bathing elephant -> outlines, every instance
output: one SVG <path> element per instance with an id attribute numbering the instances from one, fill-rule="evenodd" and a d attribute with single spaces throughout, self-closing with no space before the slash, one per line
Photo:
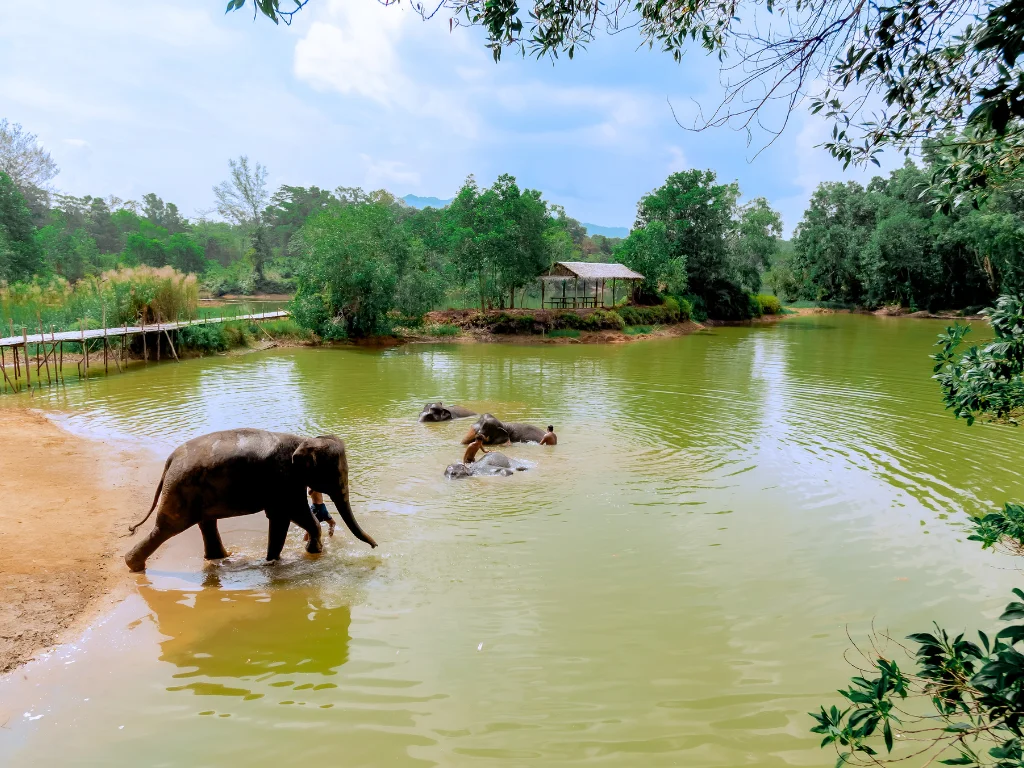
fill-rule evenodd
<path id="1" fill-rule="evenodd" d="M 546 431 L 530 424 L 510 423 L 503 422 L 490 414 L 483 414 L 473 425 L 462 440 L 462 444 L 467 445 L 473 441 L 478 433 L 483 435 L 485 445 L 496 445 L 511 442 L 540 442 Z"/>
<path id="2" fill-rule="evenodd" d="M 476 476 L 501 475 L 505 476 L 512 475 L 516 471 L 525 471 L 526 467 L 498 452 L 486 453 L 481 459 L 469 464 L 457 463 L 450 465 L 446 468 L 445 477 L 451 479 L 458 479 Z"/>
<path id="3" fill-rule="evenodd" d="M 308 553 L 321 552 L 321 532 L 306 502 L 306 487 L 328 494 L 335 503 L 341 517 L 355 537 L 375 548 L 377 543 L 361 529 L 352 512 L 349 499 L 347 458 L 343 441 L 334 435 L 309 438 L 255 429 L 239 429 L 210 433 L 179 446 L 168 458 L 151 508 L 144 519 L 129 528 L 132 534 L 157 510 L 154 529 L 124 557 L 131 571 L 143 571 L 148 558 L 167 540 L 198 523 L 203 537 L 206 559 L 227 557 L 217 526 L 218 519 L 265 511 L 269 521 L 268 561 L 279 560 L 290 522 L 309 532 Z"/>
<path id="4" fill-rule="evenodd" d="M 475 412 L 467 408 L 455 405 L 445 406 L 440 402 L 425 405 L 419 417 L 419 422 L 438 422 L 468 417 L 477 415 Z"/>

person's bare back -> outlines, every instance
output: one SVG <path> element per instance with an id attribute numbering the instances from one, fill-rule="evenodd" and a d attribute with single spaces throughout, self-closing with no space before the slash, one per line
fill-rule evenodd
<path id="1" fill-rule="evenodd" d="M 489 452 L 483 448 L 483 438 L 479 433 L 475 440 L 468 445 L 464 454 L 462 463 L 467 465 L 473 463 L 478 452 L 485 454 Z"/>
<path id="2" fill-rule="evenodd" d="M 557 445 L 557 437 L 554 431 L 553 426 L 549 425 L 545 434 L 540 441 L 540 445 Z"/>

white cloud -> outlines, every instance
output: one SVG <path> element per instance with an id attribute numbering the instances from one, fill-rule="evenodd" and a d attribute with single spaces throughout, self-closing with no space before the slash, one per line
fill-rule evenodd
<path id="1" fill-rule="evenodd" d="M 668 147 L 670 158 L 667 168 L 669 174 L 689 169 L 690 165 L 686 155 L 680 147 L 673 145 Z"/>
<path id="2" fill-rule="evenodd" d="M 411 185 L 419 185 L 421 178 L 418 172 L 411 170 L 403 163 L 399 161 L 375 161 L 369 156 L 361 153 L 360 157 L 366 166 L 365 185 L 368 189 L 387 188 L 396 194 L 402 194 L 401 190 L 394 188 L 393 184 L 404 185 L 403 188 L 407 188 Z"/>
<path id="3" fill-rule="evenodd" d="M 62 140 L 64 144 L 80 149 L 90 148 L 91 146 L 89 142 L 83 139 L 73 138 L 66 138 Z"/>

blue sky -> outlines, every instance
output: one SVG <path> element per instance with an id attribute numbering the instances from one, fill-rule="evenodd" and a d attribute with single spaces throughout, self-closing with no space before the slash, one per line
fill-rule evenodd
<path id="1" fill-rule="evenodd" d="M 450 198 L 469 173 L 485 186 L 503 171 L 515 175 L 521 186 L 535 188 L 580 220 L 608 226 L 630 226 L 638 197 L 660 185 L 672 170 L 710 167 L 723 180 L 738 180 L 745 199 L 764 195 L 783 215 L 787 233 L 798 221 L 812 191 L 820 181 L 852 178 L 865 181 L 872 172 L 844 171 L 818 144 L 825 139 L 831 126 L 800 109 L 778 141 L 755 157 L 765 140 L 723 127 L 698 134 L 678 127 L 668 104 L 692 117 L 695 101 L 712 108 L 721 95 L 716 62 L 695 49 L 678 65 L 667 55 L 640 48 L 634 32 L 602 37 L 573 60 L 537 61 L 509 53 L 494 65 L 479 29 L 449 29 L 447 17 L 425 22 L 405 5 L 385 8 L 375 0 L 313 0 L 289 28 L 253 19 L 249 11 L 223 15 L 224 0 L 125 1 L 121 0 L 51 0 L 8 4 L 0 32 L 0 114 L 36 133 L 63 169 L 54 183 L 64 192 L 138 199 L 152 190 L 190 215 L 213 208 L 212 186 L 227 176 L 227 159 L 244 153 L 268 166 L 271 185 L 355 186 Z"/>

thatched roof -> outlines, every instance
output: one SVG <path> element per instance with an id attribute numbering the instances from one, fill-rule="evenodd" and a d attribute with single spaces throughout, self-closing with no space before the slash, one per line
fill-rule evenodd
<path id="1" fill-rule="evenodd" d="M 577 278 L 587 280 L 615 279 L 628 280 L 643 280 L 644 276 L 632 270 L 621 264 L 613 263 L 567 262 L 557 262 L 552 268 L 550 273 L 547 277 Z"/>

